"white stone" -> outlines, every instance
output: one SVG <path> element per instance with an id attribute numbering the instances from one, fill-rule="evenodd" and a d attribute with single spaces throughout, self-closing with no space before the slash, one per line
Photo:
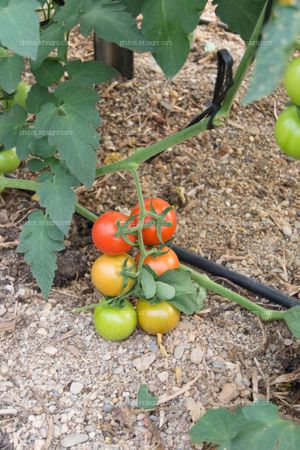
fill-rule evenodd
<path id="1" fill-rule="evenodd" d="M 47 354 L 51 356 L 53 356 L 57 354 L 58 350 L 58 349 L 52 346 L 49 346 L 45 348 L 44 351 Z"/>
<path id="2" fill-rule="evenodd" d="M 69 448 L 83 443 L 89 440 L 89 438 L 88 434 L 82 433 L 73 433 L 64 437 L 61 442 L 62 447 L 67 448 Z"/>
<path id="3" fill-rule="evenodd" d="M 76 395 L 80 394 L 84 386 L 81 382 L 72 382 L 71 386 L 70 387 L 70 392 L 75 395 Z"/>

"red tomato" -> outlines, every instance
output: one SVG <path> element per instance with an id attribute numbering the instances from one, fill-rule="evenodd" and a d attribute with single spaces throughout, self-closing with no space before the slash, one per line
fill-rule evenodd
<path id="1" fill-rule="evenodd" d="M 169 247 L 165 246 L 160 250 L 165 254 L 159 255 L 150 255 L 146 257 L 144 261 L 144 265 L 147 265 L 159 276 L 168 271 L 179 267 L 179 261 L 177 256 L 175 252 Z M 138 263 L 140 256 L 139 252 L 136 257 L 136 262 Z"/>
<path id="2" fill-rule="evenodd" d="M 166 242 L 171 239 L 176 229 L 177 221 L 175 212 L 172 208 L 163 218 L 161 224 L 161 234 L 162 242 L 160 241 L 158 233 L 157 220 L 149 216 L 145 218 L 144 224 L 148 225 L 147 228 L 143 229 L 143 238 L 146 245 L 158 245 L 162 243 Z M 149 198 L 145 200 L 145 207 L 147 211 L 153 209 L 157 214 L 161 214 L 166 208 L 170 207 L 170 204 L 164 200 L 159 198 Z M 140 210 L 139 205 L 136 205 L 131 212 L 131 217 L 139 214 Z M 132 222 L 135 227 L 138 223 L 138 217 Z"/>
<path id="3" fill-rule="evenodd" d="M 120 212 L 114 211 L 107 211 L 98 218 L 94 224 L 92 230 L 92 239 L 95 246 L 104 254 L 113 256 L 128 252 L 127 251 L 133 246 L 128 243 L 120 236 L 116 237 L 115 235 L 118 230 L 117 225 L 118 221 L 122 225 L 126 224 L 128 217 Z M 133 244 L 136 239 L 135 235 L 130 234 L 126 236 Z"/>

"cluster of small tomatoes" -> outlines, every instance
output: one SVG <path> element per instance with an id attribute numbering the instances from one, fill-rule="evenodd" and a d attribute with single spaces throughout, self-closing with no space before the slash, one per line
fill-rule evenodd
<path id="1" fill-rule="evenodd" d="M 138 324 L 143 331 L 152 334 L 165 333 L 170 331 L 178 324 L 180 317 L 180 313 L 173 305 L 166 301 L 153 304 L 142 298 L 137 298 L 136 307 L 125 294 L 130 293 L 138 279 L 139 260 L 141 256 L 140 252 L 134 257 L 127 253 L 138 246 L 138 239 L 136 229 L 140 219 L 140 208 L 137 204 L 132 210 L 129 217 L 117 211 L 107 211 L 97 219 L 92 228 L 92 238 L 94 244 L 103 254 L 96 259 L 92 266 L 91 274 L 92 282 L 105 298 L 95 308 L 93 316 L 94 324 L 97 331 L 104 338 L 117 341 L 124 339 L 131 335 Z M 143 242 L 147 248 L 159 248 L 157 254 L 147 255 L 142 264 L 148 266 L 159 276 L 168 271 L 179 267 L 179 261 L 174 251 L 165 245 L 172 237 L 176 228 L 176 213 L 165 200 L 158 198 L 149 198 L 144 201 L 146 211 L 159 215 L 167 211 L 159 225 L 153 216 L 146 216 L 143 221 L 142 234 Z"/>
<path id="2" fill-rule="evenodd" d="M 277 143 L 284 153 L 296 159 L 300 159 L 300 57 L 296 57 L 288 66 L 284 78 L 284 83 L 286 91 L 292 102 L 279 116 L 275 126 L 275 138 Z"/>

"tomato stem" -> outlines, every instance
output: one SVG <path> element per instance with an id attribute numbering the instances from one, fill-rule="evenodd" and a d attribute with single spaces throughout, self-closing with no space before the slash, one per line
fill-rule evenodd
<path id="1" fill-rule="evenodd" d="M 229 289 L 222 286 L 210 279 L 206 274 L 202 274 L 182 264 L 179 267 L 190 272 L 193 280 L 202 287 L 213 292 L 238 304 L 248 310 L 254 313 L 264 321 L 279 320 L 284 319 L 284 311 L 276 311 L 269 309 L 263 307 L 255 303 L 243 296 L 239 294 L 234 292 Z"/>

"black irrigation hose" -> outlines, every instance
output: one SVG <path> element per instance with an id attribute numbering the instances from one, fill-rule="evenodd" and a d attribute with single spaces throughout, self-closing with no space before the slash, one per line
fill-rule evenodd
<path id="1" fill-rule="evenodd" d="M 213 275 L 224 278 L 245 289 L 261 297 L 269 300 L 279 305 L 289 308 L 300 305 L 300 302 L 296 299 L 289 296 L 269 286 L 263 284 L 251 278 L 233 271 L 221 265 L 211 261 L 204 257 L 191 253 L 184 249 L 175 245 L 172 245 L 172 249 L 176 252 L 180 260 L 200 269 Z"/>

